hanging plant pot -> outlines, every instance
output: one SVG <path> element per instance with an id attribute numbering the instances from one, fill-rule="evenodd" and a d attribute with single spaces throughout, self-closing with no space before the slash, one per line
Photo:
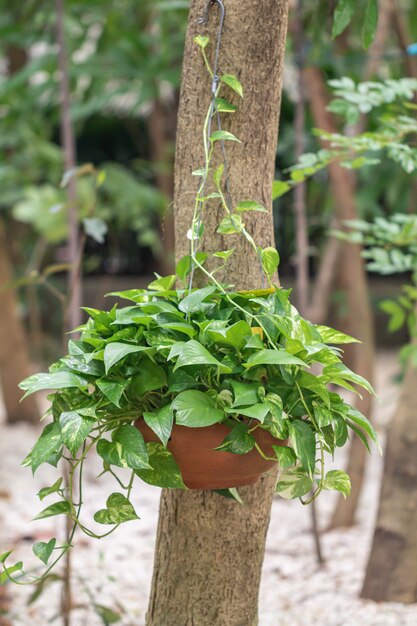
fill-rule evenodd
<path id="1" fill-rule="evenodd" d="M 262 474 L 275 467 L 277 463 L 263 458 L 255 448 L 243 455 L 224 451 L 216 450 L 230 432 L 230 428 L 224 424 L 219 423 L 207 427 L 191 428 L 178 425 L 174 425 L 167 447 L 174 456 L 181 471 L 184 483 L 190 489 L 205 489 L 210 490 L 231 488 L 254 484 Z M 253 433 L 255 439 L 265 455 L 271 457 L 275 456 L 272 445 L 287 446 L 287 440 L 277 440 L 267 431 L 257 428 Z M 156 435 L 147 425 L 143 419 L 139 419 L 135 423 L 147 443 L 160 441 Z"/>

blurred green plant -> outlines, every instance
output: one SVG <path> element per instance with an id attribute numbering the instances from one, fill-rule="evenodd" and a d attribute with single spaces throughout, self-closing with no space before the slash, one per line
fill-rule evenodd
<path id="1" fill-rule="evenodd" d="M 366 247 L 362 253 L 367 262 L 367 270 L 384 275 L 398 274 L 411 277 L 411 284 L 403 284 L 399 298 L 384 299 L 379 306 L 389 317 L 388 328 L 390 332 L 396 332 L 406 325 L 411 341 L 400 351 L 400 359 L 404 365 L 409 358 L 417 366 L 417 314 L 416 310 L 417 300 L 417 215 L 394 214 L 388 219 L 378 217 L 372 222 L 358 220 L 345 222 L 350 231 L 335 233 L 338 237 L 353 243 L 359 243 Z"/>
<path id="2" fill-rule="evenodd" d="M 274 181 L 273 198 L 277 199 L 299 184 L 325 168 L 333 161 L 348 169 L 360 169 L 367 165 L 380 164 L 383 154 L 402 167 L 408 175 L 417 169 L 417 150 L 411 141 L 417 133 L 417 121 L 411 114 L 417 107 L 412 101 L 417 91 L 417 80 L 404 78 L 397 80 L 375 81 L 356 84 L 352 79 L 345 77 L 339 80 L 330 80 L 329 84 L 337 97 L 330 104 L 327 109 L 344 117 L 346 123 L 353 124 L 357 122 L 361 114 L 368 114 L 376 109 L 374 130 L 352 135 L 326 132 L 320 129 L 314 129 L 313 134 L 328 143 L 329 148 L 301 155 L 299 162 L 287 169 L 290 174 L 289 179 Z"/>
<path id="3" fill-rule="evenodd" d="M 63 166 L 62 150 L 54 143 L 59 117 L 55 46 L 55 13 L 47 3 L 30 0 L 23 5 L 12 5 L 2 0 L 0 4 L 0 53 L 5 63 L 0 75 L 0 183 L 1 187 L 0 210 L 11 212 L 14 218 L 31 226 L 36 234 L 43 237 L 52 245 L 62 244 L 67 234 L 65 193 L 58 187 Z M 97 114 L 131 120 L 146 119 L 154 101 L 160 99 L 172 101 L 179 79 L 188 2 L 153 2 L 149 0 L 133 3 L 127 0 L 82 2 L 78 0 L 69 0 L 65 19 L 71 86 L 71 110 L 77 136 L 81 135 L 88 119 Z M 155 186 L 145 169 L 106 162 L 96 166 L 106 171 L 106 179 L 97 197 L 95 214 L 106 222 L 113 232 L 134 231 L 139 245 L 149 248 L 157 255 L 160 251 L 158 228 L 168 201 Z M 78 184 L 80 218 L 87 219 L 92 196 L 91 181 L 81 180 Z M 95 223 L 85 222 L 91 231 Z"/>

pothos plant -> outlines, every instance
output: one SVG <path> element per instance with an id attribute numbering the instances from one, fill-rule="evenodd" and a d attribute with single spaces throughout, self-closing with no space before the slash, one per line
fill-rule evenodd
<path id="1" fill-rule="evenodd" d="M 50 407 L 44 416 L 50 420 L 23 464 L 35 472 L 44 462 L 57 468 L 60 461 L 67 465 L 68 478 L 65 482 L 61 463 L 55 483 L 40 490 L 39 500 L 54 499 L 35 519 L 67 514 L 73 526 L 66 544 L 57 548 L 56 539 L 35 544 L 32 551 L 47 566 L 44 578 L 69 548 L 77 528 L 92 538 L 108 535 L 122 523 L 138 518 L 130 498 L 136 478 L 163 488 L 186 489 L 177 462 L 168 446 L 173 425 L 194 429 L 197 443 L 200 428 L 222 423 L 230 429 L 217 451 L 243 456 L 254 449 L 262 456 L 267 456 L 254 437 L 258 428 L 269 432 L 275 439 L 288 439 L 290 444 L 273 446 L 275 457 L 266 457 L 279 463 L 280 470 L 276 491 L 285 498 L 300 498 L 306 504 L 327 488 L 349 494 L 350 478 L 341 470 L 325 471 L 325 457 L 346 444 L 350 431 L 357 434 L 368 448 L 368 438 L 378 441 L 371 423 L 336 392 L 337 386 L 354 392 L 357 386 L 373 393 L 370 383 L 343 365 L 339 346 L 356 340 L 327 326 L 317 326 L 302 318 L 289 299 L 290 291 L 275 286 L 272 280 L 280 261 L 275 248 L 260 249 L 244 226 L 244 212 L 267 210 L 257 202 L 246 200 L 231 208 L 223 190 L 226 173 L 222 165 L 214 169 L 212 163 L 216 146 L 238 138 L 221 128 L 211 133 L 211 123 L 221 113 L 232 113 L 237 109 L 222 94 L 230 88 L 243 98 L 243 89 L 236 76 L 214 74 L 205 53 L 209 38 L 196 37 L 212 82 L 212 100 L 204 123 L 204 167 L 194 172 L 200 179 L 189 237 L 191 253 L 179 261 L 175 275 L 156 278 L 147 288 L 109 294 L 129 301 L 128 307 L 115 305 L 109 312 L 87 308 L 88 321 L 75 331 L 81 336 L 68 341 L 68 354 L 52 365 L 47 373 L 32 375 L 20 384 L 26 395 L 50 389 Z M 202 219 L 206 203 L 215 201 L 222 204 L 226 213 L 217 230 L 222 233 L 239 233 L 249 241 L 260 261 L 269 286 L 261 290 L 239 291 L 218 281 L 214 274 L 223 267 L 234 250 L 220 251 L 209 255 L 200 250 L 204 227 Z M 112 474 L 118 488 L 94 515 L 95 522 L 110 528 L 101 534 L 90 528 L 82 517 L 83 485 L 83 466 L 90 455 L 98 455 L 103 464 L 102 474 Z M 0 557 L 3 567 L 2 580 L 10 578 L 24 585 L 22 562 L 8 566 L 9 552 Z M 134 422 L 141 417 L 159 440 L 147 444 Z M 192 280 L 196 269 L 207 281 L 204 287 L 192 288 Z M 207 195 L 206 182 L 211 178 L 217 191 Z M 227 494 L 239 499 L 236 489 Z"/>

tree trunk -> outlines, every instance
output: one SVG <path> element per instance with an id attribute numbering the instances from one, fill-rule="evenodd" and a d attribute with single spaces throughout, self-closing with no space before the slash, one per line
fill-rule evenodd
<path id="1" fill-rule="evenodd" d="M 163 491 L 162 498 L 150 602 L 147 617 L 147 626 L 254 626 L 258 623 L 257 612 L 260 576 L 275 480 L 275 476 L 267 475 L 254 486 L 241 489 L 243 507 L 210 491 Z M 230 98 L 241 106 L 224 126 L 239 137 L 242 143 L 227 142 L 232 202 L 248 199 L 259 201 L 269 209 L 269 213 L 259 213 L 246 219 L 246 225 L 258 243 L 266 246 L 273 244 L 272 200 L 271 195 L 275 159 L 288 5 L 287 0 L 265 0 L 261 3 L 246 3 L 243 7 L 239 0 L 229 0 L 226 4 L 226 16 L 219 72 L 237 74 L 243 85 L 245 98 L 239 103 L 237 96 Z M 210 97 L 210 83 L 193 37 L 207 30 L 213 43 L 217 33 L 218 18 L 217 8 L 210 8 L 209 27 L 198 27 L 197 18 L 204 13 L 207 2 L 203 0 L 194 0 L 191 6 L 185 50 L 177 136 L 174 203 L 176 259 L 188 253 L 187 231 L 190 226 L 197 181 L 190 173 L 203 165 L 202 128 Z M 213 206 L 205 217 L 205 250 L 209 251 L 235 248 L 228 270 L 228 280 L 241 288 L 257 287 L 260 283 L 259 265 L 253 251 L 238 237 L 221 237 L 214 232 L 222 214 L 219 207 Z"/>
<path id="2" fill-rule="evenodd" d="M 373 378 L 374 344 L 372 311 L 370 306 L 366 274 L 360 246 L 351 244 L 343 244 L 340 253 L 339 280 L 346 294 L 347 313 L 344 323 L 346 332 L 361 340 L 363 344 L 354 344 L 345 350 L 347 359 L 354 370 L 371 382 Z M 347 471 L 351 477 L 352 485 L 351 495 L 347 499 L 339 498 L 331 524 L 331 528 L 354 525 L 356 510 L 362 488 L 367 451 L 359 439 L 355 437 L 352 441 Z M 336 216 L 340 221 L 358 219 L 355 203 L 355 179 L 352 172 L 333 162 L 329 167 L 330 183 L 335 203 Z M 332 117 L 326 109 L 328 100 L 325 83 L 321 71 L 315 67 L 305 69 L 305 78 L 307 82 L 315 125 L 328 132 L 338 132 Z M 368 418 L 371 414 L 372 400 L 367 393 L 358 403 L 358 407 Z"/>
<path id="3" fill-rule="evenodd" d="M 417 402 L 417 370 L 410 363 L 403 385 L 402 393 L 397 411 L 389 427 L 380 501 L 374 537 L 361 597 L 377 601 L 411 603 L 417 602 L 417 456 L 416 452 L 417 438 L 417 422 L 415 413 Z"/>
<path id="4" fill-rule="evenodd" d="M 407 21 L 407 17 L 404 13 L 404 9 L 399 6 L 396 0 L 391 0 L 393 15 L 395 32 L 400 46 L 404 55 L 404 62 L 406 69 L 407 75 L 416 78 L 417 76 L 417 60 L 415 56 L 407 53 L 407 47 L 414 42 L 414 40 L 411 35 Z"/>
<path id="5" fill-rule="evenodd" d="M 0 349 L 0 378 L 7 419 L 8 422 L 15 422 L 21 420 L 32 422 L 38 421 L 40 416 L 39 409 L 33 396 L 20 404 L 20 400 L 22 395 L 18 387 L 18 383 L 31 374 L 31 370 L 26 335 L 24 328 L 19 317 L 18 307 L 15 291 L 11 288 L 1 291 Z M 0 219 L 0 290 L 14 279 L 8 253 L 7 237 L 3 221 Z"/>
<path id="6" fill-rule="evenodd" d="M 56 22 L 56 42 L 58 49 L 60 130 L 64 161 L 65 172 L 74 172 L 67 182 L 67 215 L 68 231 L 67 254 L 71 267 L 68 274 L 68 302 L 64 312 L 64 319 L 63 323 L 64 333 L 80 325 L 82 318 L 81 310 L 82 290 L 82 248 L 80 244 L 80 231 L 78 210 L 75 168 L 77 163 L 75 138 L 70 109 L 70 84 L 65 36 L 65 0 L 55 0 Z"/>
<path id="7" fill-rule="evenodd" d="M 153 163 L 156 168 L 156 172 L 155 177 L 158 188 L 165 194 L 167 202 L 167 207 L 160 226 L 161 238 L 163 245 L 163 256 L 160 260 L 160 270 L 162 274 L 169 274 L 173 272 L 174 256 L 174 218 L 171 203 L 174 189 L 173 170 L 173 158 L 171 152 L 171 148 L 174 138 L 170 132 L 170 121 L 169 117 L 177 116 L 177 107 L 170 103 L 169 112 L 160 99 L 156 99 L 153 104 L 151 112 L 148 119 L 148 129 L 151 142 L 151 155 Z"/>

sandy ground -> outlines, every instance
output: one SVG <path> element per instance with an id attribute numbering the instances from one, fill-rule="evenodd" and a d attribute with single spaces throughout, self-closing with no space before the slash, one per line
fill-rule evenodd
<path id="1" fill-rule="evenodd" d="M 348 531 L 323 532 L 322 541 L 326 564 L 321 568 L 317 566 L 311 532 L 311 511 L 296 501 L 274 500 L 265 558 L 260 599 L 260 626 L 417 626 L 417 605 L 377 604 L 358 599 L 370 544 L 378 497 L 382 460 L 375 450 L 368 465 L 366 486 L 361 503 L 357 526 Z M 125 524 L 112 536 L 97 543 L 79 535 L 73 555 L 75 598 L 79 608 L 73 612 L 73 626 L 97 626 L 103 623 L 92 607 L 90 598 L 123 613 L 120 626 L 143 626 L 149 593 L 158 509 L 159 490 L 139 483 L 133 499 L 142 520 Z M 62 520 L 57 518 L 36 522 L 28 522 L 42 507 L 33 495 L 43 486 L 50 484 L 50 468 L 40 469 L 33 480 L 29 470 L 19 466 L 35 438 L 37 432 L 24 425 L 9 427 L 2 425 L 0 429 L 0 553 L 15 545 L 16 557 L 24 559 L 26 567 L 36 562 L 30 552 L 33 541 L 44 540 L 61 533 Z M 54 617 L 59 620 L 59 584 L 54 582 L 35 604 L 27 607 L 27 600 L 33 589 L 8 586 L 10 605 L 7 617 L 12 626 L 46 626 Z M 398 389 L 391 381 L 397 370 L 395 356 L 382 353 L 378 359 L 377 388 L 380 398 L 375 407 L 375 421 L 382 440 L 386 426 L 396 406 Z M 85 513 L 87 517 L 103 503 L 113 487 L 106 487 L 107 480 L 95 481 L 99 464 L 87 468 L 86 476 L 89 487 L 86 497 Z M 323 494 L 318 503 L 320 526 L 325 528 L 334 505 L 333 494 Z M 339 457 L 335 466 L 343 467 L 343 458 Z"/>

